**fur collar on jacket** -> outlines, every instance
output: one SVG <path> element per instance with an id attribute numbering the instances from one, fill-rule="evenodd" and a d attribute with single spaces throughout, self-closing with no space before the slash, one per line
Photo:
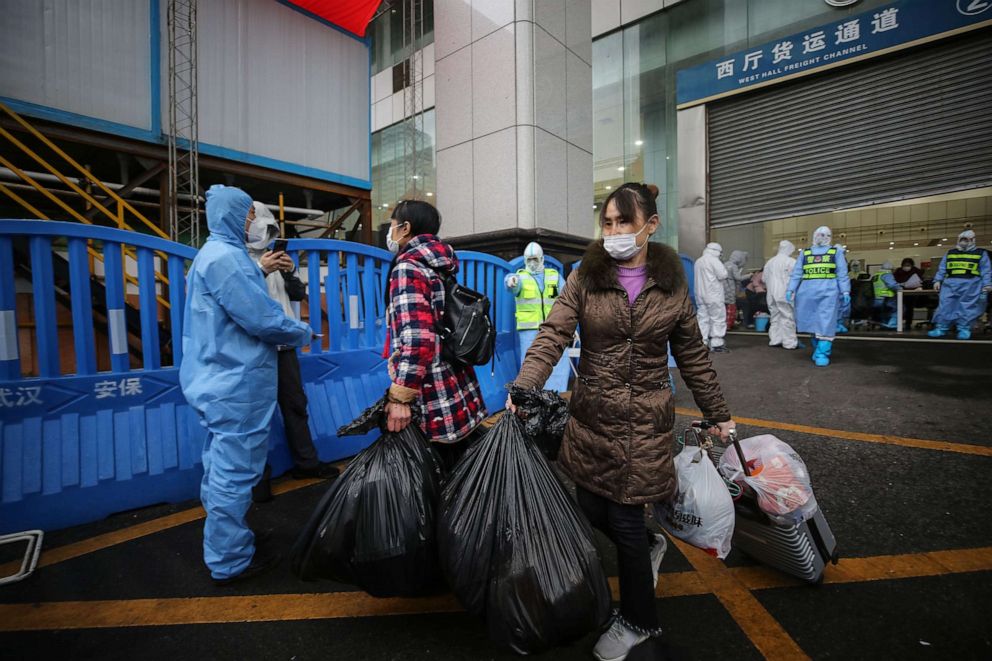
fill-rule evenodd
<path id="1" fill-rule="evenodd" d="M 677 253 L 666 245 L 655 242 L 648 242 L 647 274 L 665 294 L 671 294 L 686 286 L 686 279 L 682 262 Z M 587 289 L 595 291 L 620 287 L 617 277 L 617 264 L 603 248 L 602 240 L 597 239 L 590 243 L 583 257 L 579 270 L 579 274 Z"/>

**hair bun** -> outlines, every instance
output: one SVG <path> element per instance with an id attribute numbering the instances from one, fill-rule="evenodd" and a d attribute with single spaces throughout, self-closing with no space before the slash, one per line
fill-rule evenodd
<path id="1" fill-rule="evenodd" d="M 646 187 L 650 192 L 654 199 L 657 199 L 660 193 L 658 186 L 651 184 L 647 184 Z"/>

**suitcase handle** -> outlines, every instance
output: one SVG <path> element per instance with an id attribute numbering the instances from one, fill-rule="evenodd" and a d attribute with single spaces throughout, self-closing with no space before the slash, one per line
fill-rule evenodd
<path id="1" fill-rule="evenodd" d="M 737 436 L 736 429 L 732 429 L 729 433 L 730 444 L 732 444 L 740 461 L 743 472 L 745 476 L 750 477 L 751 473 Z M 704 433 L 709 429 L 717 426 L 716 423 L 704 419 L 699 421 L 694 421 L 690 426 Z"/>

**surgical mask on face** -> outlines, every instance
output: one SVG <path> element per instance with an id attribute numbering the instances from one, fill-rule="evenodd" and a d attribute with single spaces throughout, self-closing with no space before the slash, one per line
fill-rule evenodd
<path id="1" fill-rule="evenodd" d="M 630 234 L 620 234 L 604 236 L 603 241 L 604 247 L 607 253 L 614 259 L 621 262 L 628 261 L 633 257 L 643 248 L 643 244 L 639 246 L 637 244 L 637 237 L 647 228 L 647 224 L 638 232 Z"/>
<path id="2" fill-rule="evenodd" d="M 387 248 L 391 254 L 396 254 L 399 252 L 400 246 L 398 242 L 393 239 L 393 231 L 394 227 L 390 226 L 386 239 Z"/>
<path id="3" fill-rule="evenodd" d="M 908 272 L 910 271 L 912 267 L 907 265 L 901 267 L 903 271 Z"/>
<path id="4" fill-rule="evenodd" d="M 254 244 L 259 243 L 265 240 L 267 236 L 267 228 L 254 220 L 249 223 L 247 234 L 247 242 L 250 244 Z"/>

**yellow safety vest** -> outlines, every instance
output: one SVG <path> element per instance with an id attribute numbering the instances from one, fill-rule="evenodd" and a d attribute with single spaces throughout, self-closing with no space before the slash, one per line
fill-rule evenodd
<path id="1" fill-rule="evenodd" d="M 526 330 L 537 329 L 547 317 L 559 293 L 559 273 L 553 269 L 544 269 L 544 291 L 539 290 L 537 279 L 526 270 L 519 270 L 516 274 L 520 277 L 521 289 L 517 294 L 516 313 L 517 330 Z"/>
<path id="2" fill-rule="evenodd" d="M 945 266 L 946 268 L 946 277 L 961 278 L 976 278 L 980 276 L 980 263 L 982 252 L 977 250 L 973 252 L 960 252 L 952 251 L 947 253 Z"/>
<path id="3" fill-rule="evenodd" d="M 831 248 L 823 255 L 814 255 L 811 249 L 807 249 L 803 250 L 803 269 L 802 280 L 821 279 L 836 279 L 837 275 L 836 272 L 837 266 L 835 257 L 837 252 L 836 248 Z"/>
<path id="4" fill-rule="evenodd" d="M 872 279 L 874 290 L 874 294 L 875 298 L 886 298 L 895 296 L 895 292 L 886 285 L 882 278 L 882 274 L 891 274 L 891 271 L 883 270 L 885 271 L 880 271 L 873 275 Z"/>

